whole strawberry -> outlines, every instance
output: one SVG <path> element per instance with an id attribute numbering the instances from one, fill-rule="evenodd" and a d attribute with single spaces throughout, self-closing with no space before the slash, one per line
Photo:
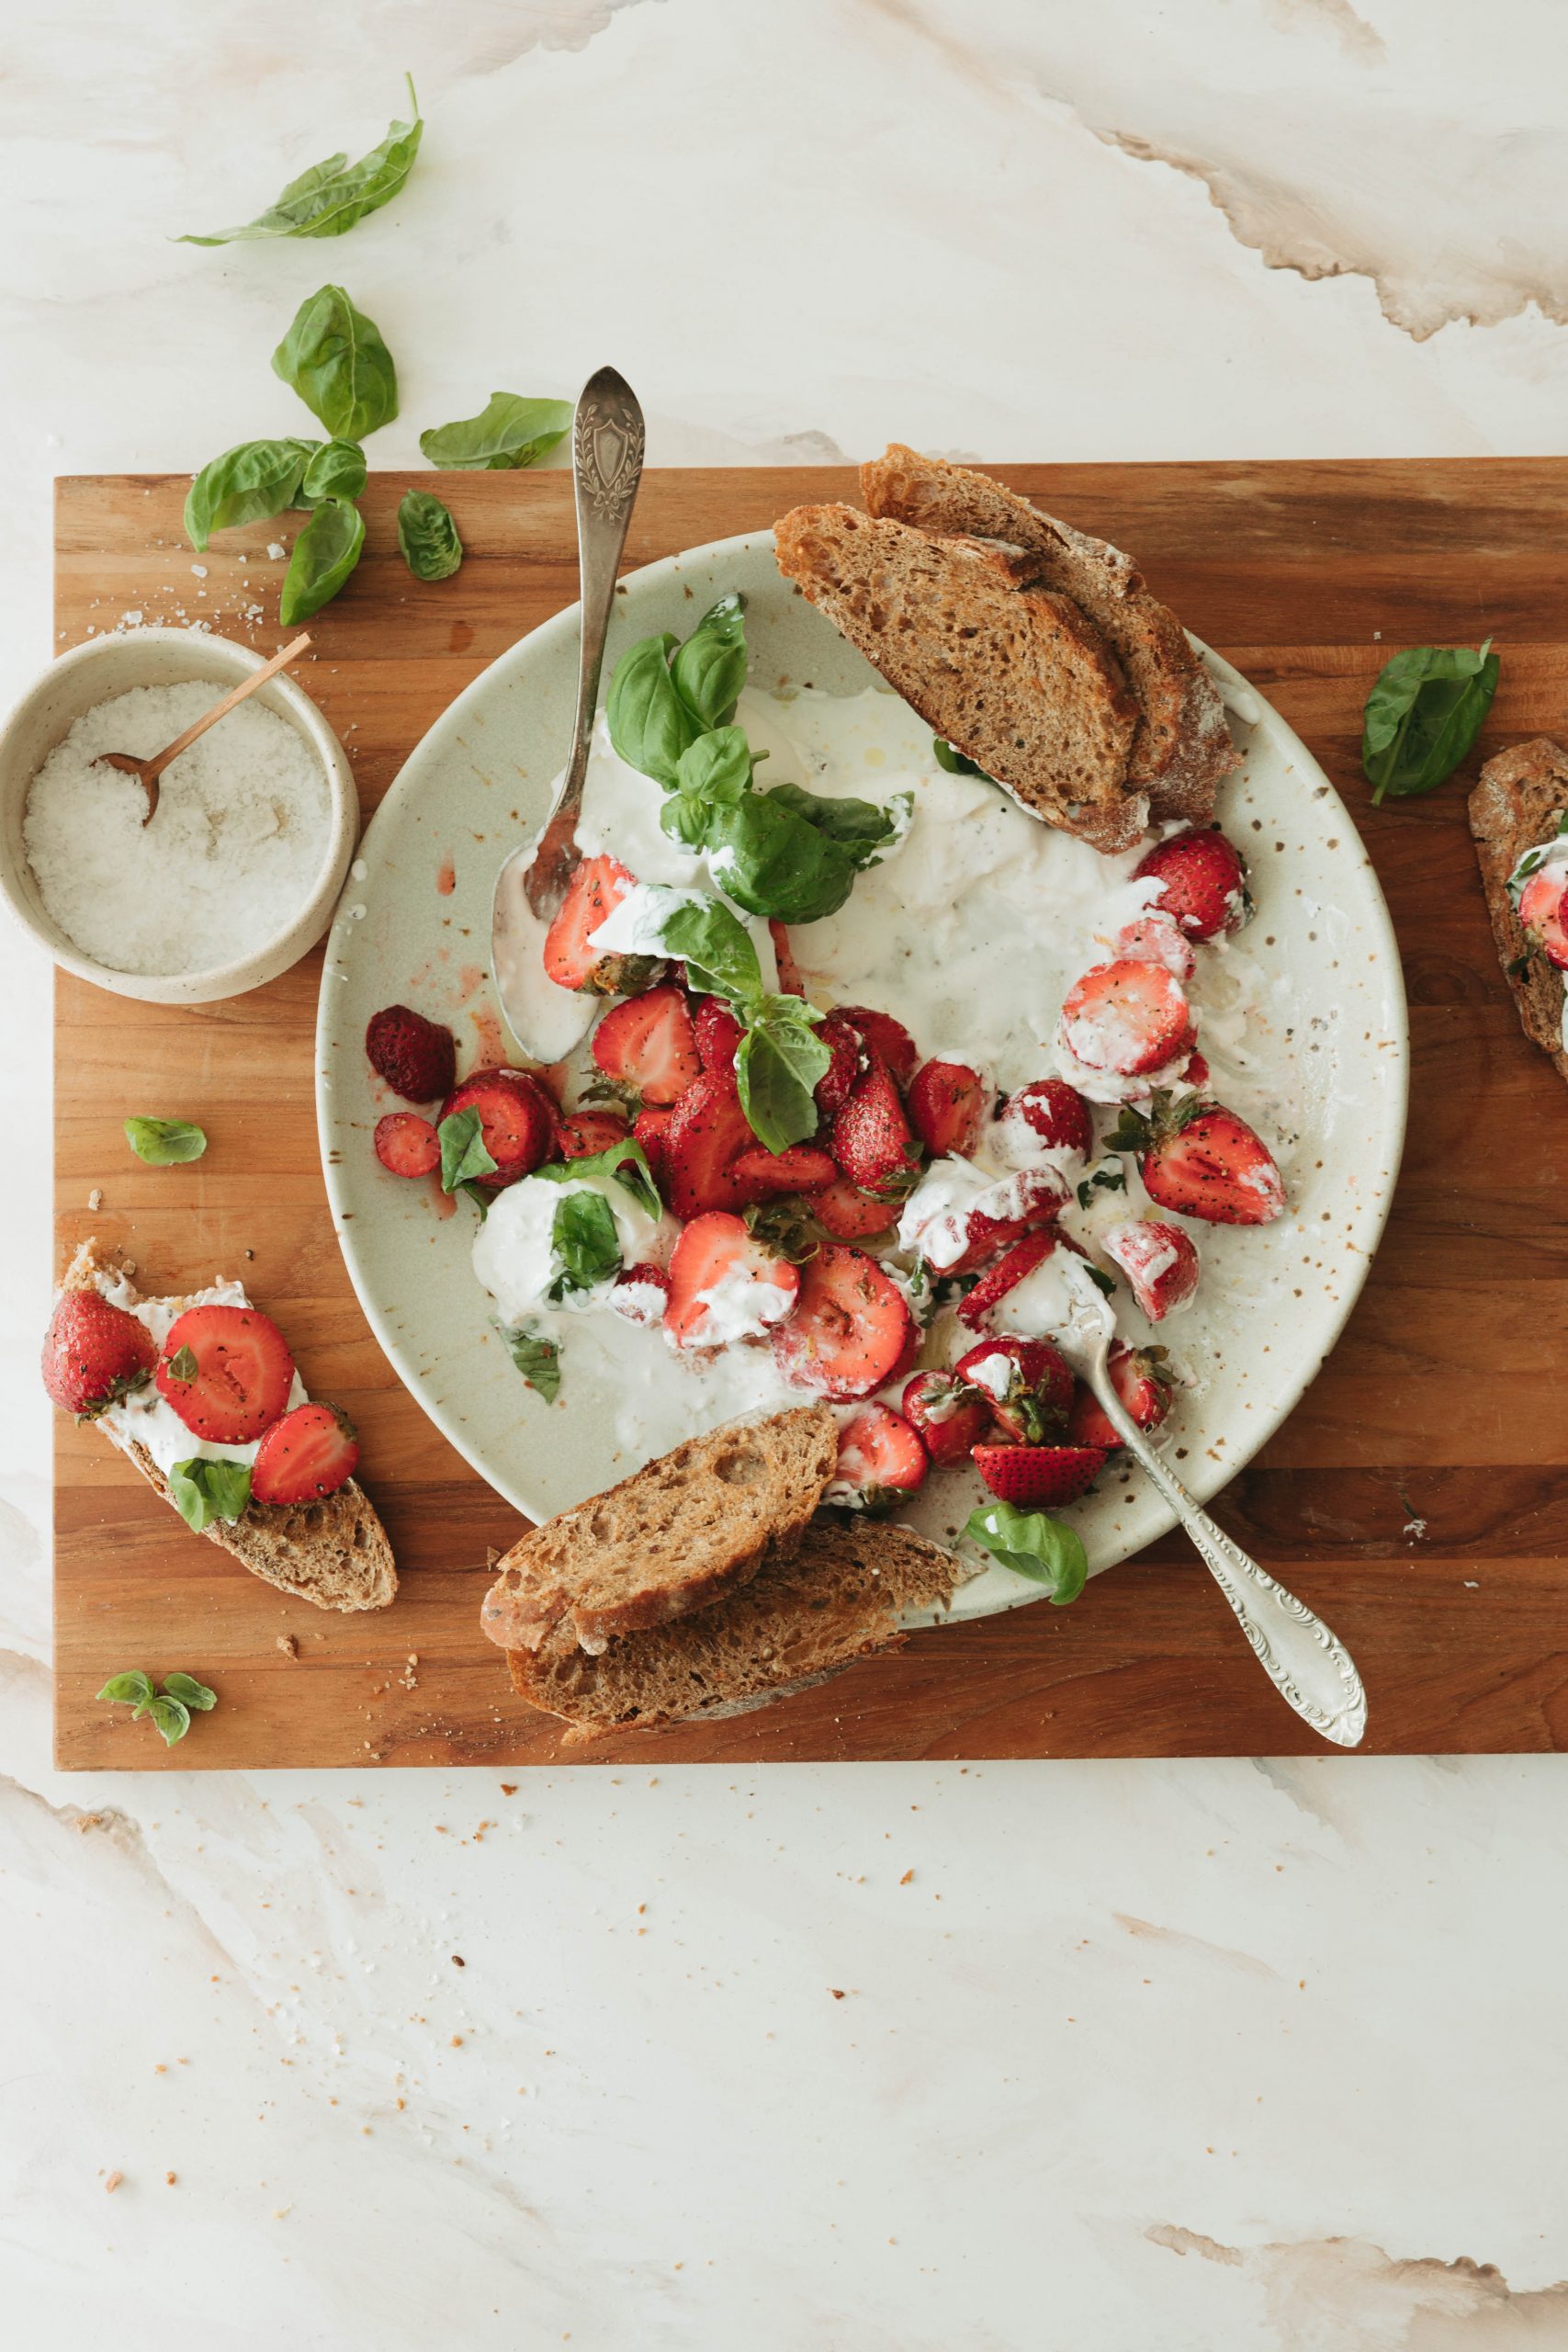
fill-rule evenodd
<path id="1" fill-rule="evenodd" d="M 992 1399 L 951 1372 L 932 1369 L 915 1373 L 903 1392 L 900 1408 L 905 1418 L 919 1433 L 933 1464 L 942 1467 L 954 1466 L 967 1459 L 974 1445 L 983 1441 L 992 1422 Z"/>
<path id="2" fill-rule="evenodd" d="M 1153 904 L 1170 916 L 1191 939 L 1204 940 L 1240 930 L 1254 911 L 1247 886 L 1247 868 L 1239 853 L 1217 827 L 1179 832 L 1150 851 L 1134 871 L 1134 879 L 1156 878 L 1162 887 Z"/>
<path id="3" fill-rule="evenodd" d="M 967 1065 L 933 1059 L 919 1066 L 909 1082 L 906 1098 L 908 1117 L 929 1153 L 937 1156 L 954 1154 L 968 1158 L 975 1149 L 986 1104 L 987 1089 L 979 1074 Z"/>
<path id="4" fill-rule="evenodd" d="M 1120 1343 L 1111 1350 L 1106 1368 L 1117 1396 L 1137 1428 L 1145 1431 L 1160 1426 L 1168 1415 L 1175 1389 L 1164 1348 L 1134 1349 Z M 1073 1444 L 1112 1451 L 1123 1443 L 1093 1392 L 1080 1385 L 1068 1420 L 1067 1434 Z"/>
<path id="5" fill-rule="evenodd" d="M 373 1014 L 366 1033 L 366 1052 L 378 1075 L 397 1093 L 411 1102 L 422 1103 L 443 1099 L 452 1091 L 455 1078 L 455 1043 L 451 1031 L 404 1005 L 391 1005 Z"/>
<path id="6" fill-rule="evenodd" d="M 1261 1138 L 1236 1114 L 1199 1096 L 1174 1097 L 1163 1090 L 1155 1092 L 1146 1114 L 1124 1110 L 1110 1148 L 1135 1152 L 1145 1190 L 1157 1205 L 1211 1223 L 1251 1225 L 1271 1222 L 1284 1212 L 1285 1192 L 1278 1166 Z"/>
<path id="7" fill-rule="evenodd" d="M 1062 1436 L 1074 1396 L 1074 1374 L 1056 1348 L 1045 1340 L 1006 1335 L 986 1340 L 962 1355 L 954 1368 L 955 1377 L 990 1400 L 993 1416 L 1000 1430 L 1018 1443 L 1038 1445 Z"/>
<path id="8" fill-rule="evenodd" d="M 857 1187 L 888 1198 L 909 1187 L 920 1156 L 892 1076 L 881 1060 L 874 1059 L 835 1116 L 831 1131 L 831 1153 L 842 1173 Z"/>
<path id="9" fill-rule="evenodd" d="M 149 1331 L 134 1316 L 105 1300 L 96 1290 L 66 1292 L 56 1305 L 44 1341 L 41 1362 L 42 1385 L 54 1406 L 83 1419 L 92 1419 L 124 1396 L 145 1385 L 156 1367 L 159 1353 Z"/>
<path id="10" fill-rule="evenodd" d="M 1051 1509 L 1069 1503 L 1086 1493 L 1108 1459 L 1103 1449 L 1064 1445 L 1002 1444 L 976 1446 L 971 1456 L 982 1479 L 993 1494 L 1022 1510 Z"/>

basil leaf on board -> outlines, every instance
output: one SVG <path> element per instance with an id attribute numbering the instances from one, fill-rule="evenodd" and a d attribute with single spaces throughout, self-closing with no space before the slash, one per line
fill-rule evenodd
<path id="1" fill-rule="evenodd" d="M 680 759 L 703 730 L 676 691 L 669 664 L 677 639 L 668 632 L 635 643 L 616 662 L 605 700 L 605 719 L 612 744 L 620 758 L 669 788 L 676 786 Z"/>
<path id="2" fill-rule="evenodd" d="M 533 1172 L 542 1181 L 570 1183 L 601 1178 L 613 1179 L 636 1198 L 652 1218 L 662 1215 L 662 1203 L 644 1148 L 628 1130 L 626 1139 L 595 1153 L 542 1166 Z"/>
<path id="3" fill-rule="evenodd" d="M 463 560 L 463 548 L 454 519 L 445 503 L 432 492 L 412 489 L 404 494 L 398 510 L 398 537 L 400 548 L 412 575 L 423 582 L 442 582 L 456 573 Z"/>
<path id="4" fill-rule="evenodd" d="M 815 1135 L 818 1122 L 814 1090 L 830 1064 L 830 1050 L 814 1032 L 812 1010 L 794 997 L 765 998 L 738 1047 L 735 1068 L 739 1102 L 753 1133 L 767 1150 L 781 1151 Z"/>
<path id="5" fill-rule="evenodd" d="M 407 180 L 418 153 L 423 126 L 411 76 L 406 76 L 412 120 L 393 119 L 381 143 L 352 165 L 343 151 L 312 166 L 287 185 L 277 199 L 251 223 L 217 232 L 184 235 L 172 241 L 210 247 L 236 242 L 282 238 L 322 238 L 341 235 L 398 194 Z"/>
<path id="6" fill-rule="evenodd" d="M 732 807 L 714 809 L 705 833 L 710 869 L 728 897 L 752 914 L 800 924 L 818 920 L 838 911 L 850 897 L 858 868 L 856 857 L 773 794 L 750 792 Z"/>
<path id="7" fill-rule="evenodd" d="M 547 1404 L 555 1402 L 561 1382 L 560 1344 L 529 1329 L 526 1326 L 513 1329 L 497 1325 L 512 1360 L 525 1383 L 544 1398 Z"/>
<path id="8" fill-rule="evenodd" d="M 310 459 L 299 486 L 300 501 L 312 509 L 333 496 L 354 502 L 364 493 L 368 473 L 364 452 L 356 441 L 335 439 L 320 446 Z"/>
<path id="9" fill-rule="evenodd" d="M 191 1718 L 188 1707 L 180 1700 L 164 1695 L 153 1695 L 138 1713 L 149 1714 L 167 1746 L 171 1747 L 185 1736 L 189 1730 Z"/>
<path id="10" fill-rule="evenodd" d="M 661 944 L 670 955 L 686 962 L 690 985 L 697 991 L 716 994 L 740 1004 L 756 1002 L 762 996 L 761 972 L 755 944 L 737 916 L 717 899 L 711 899 L 703 906 L 680 906 L 662 927 Z"/>
<path id="11" fill-rule="evenodd" d="M 441 1188 L 449 1194 L 460 1186 L 495 1172 L 498 1164 L 483 1142 L 481 1116 L 477 1107 L 471 1106 L 441 1120 L 436 1130 L 441 1148 Z"/>
<path id="12" fill-rule="evenodd" d="M 296 438 L 256 440 L 236 445 L 203 468 L 194 480 L 184 504 L 184 527 L 193 548 L 205 552 L 212 532 L 273 517 L 292 505 L 306 470 L 321 444 Z"/>
<path id="13" fill-rule="evenodd" d="M 973 776 L 990 783 L 996 781 L 974 761 L 955 750 L 950 742 L 939 737 L 932 737 L 932 752 L 939 766 L 950 774 Z"/>
<path id="14" fill-rule="evenodd" d="M 132 1116 L 124 1122 L 124 1131 L 132 1150 L 147 1164 L 156 1166 L 184 1164 L 201 1158 L 207 1148 L 207 1138 L 201 1127 L 186 1121 Z"/>
<path id="15" fill-rule="evenodd" d="M 312 616 L 339 593 L 359 562 L 365 541 L 365 523 L 356 506 L 345 500 L 333 497 L 320 506 L 296 538 L 280 595 L 279 618 L 284 628 Z"/>
<path id="16" fill-rule="evenodd" d="M 96 1695 L 98 1701 L 142 1705 L 153 1696 L 153 1687 L 148 1675 L 141 1670 L 133 1670 L 112 1677 Z"/>
<path id="17" fill-rule="evenodd" d="M 196 1532 L 202 1532 L 214 1518 L 231 1523 L 242 1516 L 250 1500 L 251 1475 L 249 1464 L 226 1458 L 194 1457 L 174 1464 L 168 1476 L 171 1497 L 182 1516 Z"/>
<path id="18" fill-rule="evenodd" d="M 374 322 L 358 311 L 344 288 L 326 284 L 303 303 L 271 360 L 275 373 L 293 389 L 333 438 L 359 442 L 398 414 L 396 372 L 391 355 Z"/>
<path id="19" fill-rule="evenodd" d="M 732 720 L 738 697 L 747 680 L 748 654 L 744 623 L 744 601 L 739 593 L 730 593 L 712 606 L 673 657 L 672 680 L 682 701 L 705 729 L 725 727 Z"/>
<path id="20" fill-rule="evenodd" d="M 1045 1587 L 1053 1605 L 1065 1605 L 1080 1595 L 1087 1578 L 1087 1555 L 1077 1532 L 1042 1511 L 1024 1512 L 998 1498 L 975 1509 L 966 1523 L 965 1535 L 1007 1566 Z"/>
<path id="21" fill-rule="evenodd" d="M 1431 790 L 1455 770 L 1468 753 L 1490 709 L 1498 682 L 1500 664 L 1488 638 L 1478 650 L 1421 647 L 1396 654 L 1383 666 L 1365 705 L 1362 752 L 1363 773 L 1373 786 L 1373 806 L 1389 797 L 1413 797 Z"/>
<path id="22" fill-rule="evenodd" d="M 434 467 L 459 469 L 514 469 L 534 466 L 555 448 L 570 427 L 573 412 L 570 402 L 532 399 L 497 390 L 479 415 L 427 430 L 420 435 L 420 450 Z"/>
<path id="23" fill-rule="evenodd" d="M 615 1276 L 622 1263 L 618 1237 L 609 1203 L 599 1191 L 570 1193 L 557 1206 L 551 1230 L 551 1279 L 545 1295 L 558 1305 L 569 1292 L 588 1292 Z"/>
<path id="24" fill-rule="evenodd" d="M 164 1694 L 179 1702 L 188 1709 L 202 1712 L 211 1711 L 217 1705 L 217 1694 L 209 1687 L 182 1672 L 174 1672 L 164 1678 L 163 1687 Z"/>

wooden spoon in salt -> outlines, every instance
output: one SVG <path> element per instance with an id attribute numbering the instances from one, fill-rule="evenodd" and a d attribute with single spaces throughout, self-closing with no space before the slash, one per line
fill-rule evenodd
<path id="1" fill-rule="evenodd" d="M 137 776 L 146 791 L 148 805 L 142 826 L 149 825 L 158 807 L 160 789 L 159 780 L 165 768 L 198 738 L 274 675 L 299 658 L 312 644 L 309 633 L 302 633 L 209 709 L 163 751 L 146 760 L 113 751 L 97 755 L 93 764 L 107 764 L 122 773 Z"/>

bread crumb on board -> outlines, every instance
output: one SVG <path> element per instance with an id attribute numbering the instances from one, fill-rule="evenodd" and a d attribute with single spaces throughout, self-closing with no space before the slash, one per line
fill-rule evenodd
<path id="1" fill-rule="evenodd" d="M 276 1646 L 283 1654 L 292 1658 L 297 1658 L 299 1655 L 299 1645 L 297 1636 L 291 1634 L 284 1634 L 276 1637 Z"/>

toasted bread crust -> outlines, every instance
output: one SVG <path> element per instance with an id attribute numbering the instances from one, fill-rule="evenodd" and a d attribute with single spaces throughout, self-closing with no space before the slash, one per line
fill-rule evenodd
<path id="1" fill-rule="evenodd" d="M 1568 752 L 1551 739 L 1540 737 L 1516 745 L 1487 761 L 1469 797 L 1468 810 L 1497 953 L 1526 1035 L 1550 1057 L 1560 1075 L 1568 1081 L 1568 1055 L 1562 1037 L 1565 976 L 1531 944 L 1518 921 L 1506 885 L 1521 855 L 1554 832 L 1558 815 L 1568 808 Z"/>

